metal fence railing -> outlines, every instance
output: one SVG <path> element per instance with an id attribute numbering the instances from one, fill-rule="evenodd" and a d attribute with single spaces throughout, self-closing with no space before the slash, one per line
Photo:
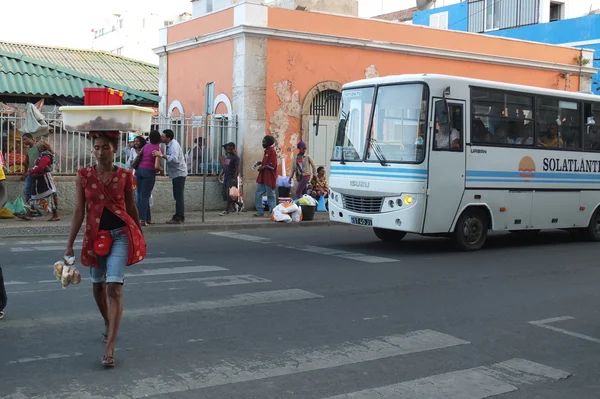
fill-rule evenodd
<path id="1" fill-rule="evenodd" d="M 224 116 L 214 115 L 209 117 L 206 122 L 203 117 L 153 117 L 152 128 L 161 131 L 168 128 L 174 131 L 175 137 L 184 150 L 189 175 L 199 175 L 204 173 L 204 165 L 207 165 L 207 175 L 218 175 L 221 171 L 221 157 L 224 153 L 222 145 L 230 141 L 237 141 L 238 131 L 237 118 L 228 118 Z M 92 142 L 87 137 L 86 133 L 68 131 L 64 129 L 60 113 L 55 108 L 42 110 L 49 127 L 49 134 L 38 138 L 50 143 L 55 153 L 54 175 L 75 175 L 78 169 L 92 164 Z M 24 113 L 14 109 L 10 111 L 0 110 L 0 151 L 3 155 L 8 168 L 8 174 L 22 174 L 24 169 L 26 149 L 23 144 L 21 137 L 20 129 L 25 119 Z M 127 156 L 127 134 L 123 134 L 123 140 L 118 152 L 115 156 L 115 163 L 125 165 Z M 206 155 L 208 162 L 203 162 Z"/>

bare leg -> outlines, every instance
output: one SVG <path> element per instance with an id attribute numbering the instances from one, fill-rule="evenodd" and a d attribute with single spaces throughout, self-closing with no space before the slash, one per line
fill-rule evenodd
<path id="1" fill-rule="evenodd" d="M 101 314 L 104 320 L 105 326 L 105 332 L 108 336 L 109 324 L 109 318 L 107 298 L 107 288 L 106 283 L 99 283 L 97 284 L 93 284 L 93 288 L 94 298 Z"/>
<path id="2" fill-rule="evenodd" d="M 108 328 L 108 337 L 105 352 L 105 356 L 114 356 L 114 348 L 118 330 L 123 310 L 123 285 L 119 283 L 108 283 L 108 296 L 109 300 L 108 311 L 108 317 L 109 321 Z"/>

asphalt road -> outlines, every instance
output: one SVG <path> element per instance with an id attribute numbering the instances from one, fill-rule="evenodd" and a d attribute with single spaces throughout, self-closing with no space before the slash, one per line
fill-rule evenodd
<path id="1" fill-rule="evenodd" d="M 567 233 L 544 233 L 525 243 L 510 235 L 493 236 L 484 250 L 474 253 L 459 253 L 446 240 L 409 236 L 397 244 L 379 242 L 369 229 L 336 226 L 230 232 L 148 236 L 149 256 L 144 263 L 128 268 L 125 290 L 125 312 L 117 344 L 116 368 L 104 370 L 101 366 L 103 324 L 93 301 L 89 281 L 62 289 L 53 277 L 52 264 L 61 257 L 64 239 L 4 240 L 0 243 L 0 257 L 9 296 L 5 319 L 0 322 L 0 399 L 45 398 L 53 399 L 130 398 L 242 398 L 246 399 L 481 398 L 599 398 L 600 392 L 599 244 L 574 242 Z"/>

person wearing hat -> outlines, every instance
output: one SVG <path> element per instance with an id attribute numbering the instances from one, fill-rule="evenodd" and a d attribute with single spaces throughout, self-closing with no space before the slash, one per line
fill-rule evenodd
<path id="1" fill-rule="evenodd" d="M 301 198 L 305 193 L 307 185 L 310 183 L 311 177 L 317 177 L 317 168 L 315 163 L 311 157 L 306 154 L 307 148 L 306 144 L 304 142 L 300 142 L 297 146 L 299 151 L 295 158 L 295 160 L 289 180 L 290 185 L 294 177 L 296 177 L 298 184 L 296 191 L 296 199 Z"/>
<path id="2" fill-rule="evenodd" d="M 226 152 L 226 156 L 224 160 L 223 171 L 223 187 L 222 191 L 223 199 L 226 203 L 226 209 L 219 215 L 224 216 L 230 214 L 231 212 L 235 212 L 235 202 L 230 195 L 230 189 L 233 187 L 238 187 L 238 180 L 240 165 L 240 159 L 236 152 L 236 148 L 235 143 L 230 142 L 222 146 Z"/>

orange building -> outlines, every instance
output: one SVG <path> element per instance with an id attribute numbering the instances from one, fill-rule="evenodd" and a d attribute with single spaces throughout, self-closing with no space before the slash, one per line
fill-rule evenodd
<path id="1" fill-rule="evenodd" d="M 250 166 L 262 157 L 261 139 L 266 133 L 276 136 L 277 150 L 289 169 L 295 146 L 300 141 L 306 141 L 311 154 L 319 164 L 327 166 L 333 144 L 339 100 L 335 95 L 344 83 L 368 77 L 413 73 L 439 73 L 573 91 L 590 89 L 592 75 L 598 71 L 580 60 L 592 58 L 594 52 L 583 50 L 396 23 L 314 12 L 267 7 L 260 1 L 241 1 L 229 8 L 164 29 L 161 33 L 162 46 L 154 50 L 160 55 L 160 109 L 163 114 L 202 115 L 205 107 L 204 90 L 206 82 L 215 81 L 215 113 L 238 117 L 240 130 L 237 143 L 242 157 L 246 197 L 252 197 L 255 175 Z M 318 135 L 315 134 L 316 113 L 320 114 Z"/>

